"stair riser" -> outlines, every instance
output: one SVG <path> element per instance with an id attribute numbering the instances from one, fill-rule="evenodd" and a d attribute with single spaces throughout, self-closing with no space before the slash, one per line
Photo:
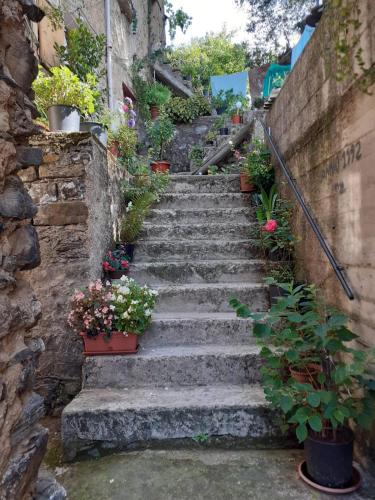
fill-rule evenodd
<path id="1" fill-rule="evenodd" d="M 177 176 L 174 178 L 172 177 L 166 192 L 173 193 L 229 193 L 236 193 L 240 192 L 240 185 L 239 176 L 191 176 L 187 177 Z"/>
<path id="2" fill-rule="evenodd" d="M 148 215 L 146 221 L 161 225 L 186 225 L 191 224 L 214 223 L 219 224 L 225 222 L 225 223 L 244 224 L 255 221 L 255 212 L 251 209 L 243 209 L 237 210 L 231 209 L 203 210 L 168 210 L 164 210 L 152 209 Z"/>
<path id="3" fill-rule="evenodd" d="M 250 288 L 233 292 L 232 290 L 226 288 L 208 289 L 204 288 L 202 289 L 191 289 L 175 290 L 171 289 L 161 290 L 158 299 L 156 306 L 156 312 L 161 313 L 172 313 L 176 311 L 193 312 L 233 312 L 228 303 L 230 296 L 234 295 L 243 303 L 251 305 L 252 311 L 263 311 L 268 309 L 268 297 L 264 288 L 254 289 Z"/>
<path id="4" fill-rule="evenodd" d="M 250 206 L 250 199 L 249 195 L 238 193 L 231 193 L 227 194 L 219 193 L 213 195 L 208 193 L 196 194 L 192 193 L 188 194 L 178 193 L 180 194 L 168 194 L 164 195 L 159 203 L 154 207 L 158 209 L 177 209 L 181 210 L 194 208 L 198 209 L 229 208 L 241 208 Z"/>
<path id="5" fill-rule="evenodd" d="M 230 436 L 234 438 L 246 438 L 247 445 L 267 447 L 275 443 L 276 447 L 281 442 L 279 430 L 276 426 L 274 413 L 265 406 L 253 407 L 221 408 L 213 409 L 201 408 L 155 409 L 149 410 L 105 411 L 73 413 L 64 413 L 62 417 L 62 436 L 65 460 L 73 460 L 78 453 L 95 448 L 99 451 L 120 450 L 142 448 L 148 444 L 158 442 L 162 445 L 163 441 L 171 445 L 171 440 L 182 440 L 188 438 L 192 439 L 198 435 L 206 434 L 210 436 Z"/>
<path id="6" fill-rule="evenodd" d="M 183 242 L 151 241 L 141 241 L 137 244 L 134 256 L 134 262 L 151 261 L 157 260 L 161 262 L 194 260 L 237 259 L 246 259 L 255 258 L 259 255 L 259 251 L 248 242 L 222 241 L 216 240 L 211 242 L 201 241 L 191 242 L 187 244 Z"/>
<path id="7" fill-rule="evenodd" d="M 193 318 L 190 320 L 154 320 L 151 326 L 144 335 L 140 339 L 140 346 L 149 348 L 171 346 L 205 345 L 216 344 L 225 345 L 242 344 L 247 345 L 255 343 L 254 338 L 251 333 L 252 325 L 251 321 L 237 319 L 229 320 L 218 320 L 202 319 L 198 320 Z"/>
<path id="8" fill-rule="evenodd" d="M 83 368 L 83 388 L 89 389 L 109 387 L 113 388 L 172 387 L 199 385 L 238 384 L 255 383 L 259 381 L 260 357 L 254 354 L 234 355 L 215 355 L 204 353 L 200 356 L 193 355 L 179 356 L 157 356 L 153 357 L 119 356 L 88 357 L 85 361 Z"/>
<path id="9" fill-rule="evenodd" d="M 168 241 L 182 239 L 189 240 L 210 239 L 208 240 L 227 239 L 244 239 L 249 238 L 251 224 L 233 224 L 229 225 L 225 224 L 217 224 L 205 225 L 201 224 L 184 226 L 175 226 L 146 224 L 143 229 L 139 237 L 144 240 L 149 239 L 163 239 Z"/>
<path id="10" fill-rule="evenodd" d="M 233 263 L 229 260 L 226 262 L 217 262 L 213 261 L 204 264 L 191 262 L 156 264 L 140 265 L 135 264 L 131 267 L 130 276 L 142 284 L 157 285 L 179 284 L 220 283 L 256 282 L 261 283 L 263 278 L 264 264 L 253 264 L 250 262 L 244 261 Z"/>

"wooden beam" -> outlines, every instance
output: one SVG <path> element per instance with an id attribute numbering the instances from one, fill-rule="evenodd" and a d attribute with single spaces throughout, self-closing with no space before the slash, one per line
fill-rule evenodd
<path id="1" fill-rule="evenodd" d="M 233 144 L 226 143 L 222 144 L 220 148 L 215 151 L 213 155 L 204 162 L 202 166 L 193 173 L 194 174 L 202 173 L 202 174 L 207 172 L 209 167 L 213 165 L 216 165 L 227 158 L 231 154 L 233 149 L 240 145 L 249 135 L 254 125 L 254 124 L 254 119 L 243 125 L 239 131 L 229 139 Z"/>
<path id="2" fill-rule="evenodd" d="M 155 62 L 153 66 L 157 80 L 169 87 L 175 95 L 188 98 L 193 96 L 193 91 L 185 85 L 184 85 L 180 79 L 175 77 L 172 71 L 169 66 L 160 64 L 159 62 Z"/>

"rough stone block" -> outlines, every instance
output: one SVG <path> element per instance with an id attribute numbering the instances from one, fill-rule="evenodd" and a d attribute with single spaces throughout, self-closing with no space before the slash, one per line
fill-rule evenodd
<path id="1" fill-rule="evenodd" d="M 78 201 L 73 201 L 69 202 L 59 202 L 48 205 L 42 205 L 39 210 L 34 222 L 35 225 L 64 226 L 65 225 L 86 223 L 88 216 L 88 209 L 85 203 Z"/>
<path id="2" fill-rule="evenodd" d="M 67 493 L 65 489 L 56 481 L 52 474 L 45 470 L 41 470 L 39 473 L 37 483 L 35 498 L 35 500 L 65 500 L 67 497 Z"/>
<path id="3" fill-rule="evenodd" d="M 20 442 L 26 438 L 29 431 L 32 427 L 38 420 L 44 416 L 44 405 L 43 398 L 39 395 L 35 393 L 32 393 L 26 402 L 22 410 L 22 412 L 19 418 L 12 428 L 11 431 L 11 443 L 13 447 L 17 446 Z"/>
<path id="4" fill-rule="evenodd" d="M 37 267 L 40 263 L 40 250 L 37 232 L 33 226 L 27 225 L 19 228 L 14 232 L 13 232 L 9 238 L 12 256 L 15 256 L 17 260 L 17 268 L 23 270 L 29 270 Z"/>
<path id="5" fill-rule="evenodd" d="M 16 176 L 9 176 L 6 181 L 3 193 L 0 197 L 0 215 L 4 217 L 23 219 L 31 218 L 37 213 L 37 208 L 34 204 L 29 194 L 28 194 L 23 186 L 22 181 Z"/>
<path id="6" fill-rule="evenodd" d="M 34 166 L 30 166 L 30 167 L 19 171 L 18 175 L 20 179 L 24 182 L 32 182 L 36 180 L 37 178 L 37 174 L 36 169 Z"/>
<path id="7" fill-rule="evenodd" d="M 59 182 L 57 185 L 59 196 L 62 200 L 81 200 L 84 198 L 85 190 L 85 186 L 83 182 L 79 179 L 71 179 L 64 182 Z"/>
<path id="8" fill-rule="evenodd" d="M 17 163 L 18 167 L 33 166 L 39 166 L 42 162 L 43 157 L 43 153 L 41 149 L 24 146 L 18 146 L 16 149 L 16 155 Z"/>
<path id="9" fill-rule="evenodd" d="M 85 175 L 85 166 L 81 164 L 71 165 L 60 165 L 57 163 L 52 164 L 42 165 L 39 168 L 39 176 L 42 180 L 42 178 L 62 178 L 77 177 L 81 177 Z"/>
<path id="10" fill-rule="evenodd" d="M 42 205 L 52 203 L 57 201 L 58 197 L 57 196 L 57 187 L 55 182 L 51 181 L 52 182 L 44 181 L 40 181 L 29 184 L 28 191 L 33 200 L 35 204 Z"/>

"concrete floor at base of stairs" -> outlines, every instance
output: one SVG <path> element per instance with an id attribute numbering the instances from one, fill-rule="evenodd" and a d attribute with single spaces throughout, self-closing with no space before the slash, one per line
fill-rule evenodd
<path id="1" fill-rule="evenodd" d="M 243 451 L 203 450 L 147 450 L 139 452 L 128 452 L 73 464 L 60 469 L 60 474 L 57 479 L 67 490 L 69 500 L 246 500 L 275 500 L 282 499 L 307 500 L 343 498 L 353 500 L 375 499 L 375 480 L 365 476 L 363 486 L 358 493 L 338 497 L 324 495 L 309 488 L 297 476 L 296 467 L 303 457 L 303 452 L 298 450 L 249 450 Z"/>

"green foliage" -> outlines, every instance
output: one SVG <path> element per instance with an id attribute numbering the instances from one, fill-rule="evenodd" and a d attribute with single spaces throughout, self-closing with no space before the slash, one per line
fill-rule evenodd
<path id="1" fill-rule="evenodd" d="M 232 34 L 222 31 L 221 33 L 215 34 L 207 34 L 205 37 L 193 39 L 190 43 L 177 48 L 172 51 L 167 55 L 168 61 L 174 68 L 180 70 L 183 76 L 187 77 L 191 76 L 194 87 L 209 87 L 210 76 L 217 75 L 229 74 L 245 70 L 246 66 L 247 49 L 245 44 L 237 44 L 232 41 Z"/>
<path id="2" fill-rule="evenodd" d="M 187 14 L 181 7 L 175 11 L 174 11 L 172 3 L 166 0 L 164 3 L 169 26 L 169 33 L 171 40 L 175 40 L 174 39 L 176 35 L 177 28 L 180 28 L 183 34 L 185 34 L 190 25 L 192 21 L 192 17 Z"/>
<path id="3" fill-rule="evenodd" d="M 148 105 L 155 106 L 159 107 L 167 103 L 171 97 L 171 92 L 167 87 L 162 84 L 158 82 L 155 82 L 148 86 L 146 100 Z"/>
<path id="4" fill-rule="evenodd" d="M 41 66 L 37 78 L 33 83 L 32 87 L 35 92 L 35 101 L 39 112 L 46 118 L 48 108 L 54 105 L 76 106 L 83 115 L 92 114 L 94 110 L 95 91 L 93 89 L 93 83 L 94 81 L 92 75 L 87 82 L 82 82 L 68 67 L 54 67 L 50 69 L 52 75 L 50 76 L 45 73 Z"/>
<path id="5" fill-rule="evenodd" d="M 236 3 L 247 8 L 248 20 L 247 31 L 255 35 L 253 45 L 257 52 L 256 56 L 267 54 L 272 58 L 272 53 L 280 53 L 291 47 L 293 36 L 297 34 L 300 30 L 299 24 L 309 13 L 311 8 L 316 5 L 316 0 L 236 0 Z"/>
<path id="6" fill-rule="evenodd" d="M 291 260 L 293 249 L 298 240 L 291 231 L 290 222 L 292 214 L 292 205 L 287 201 L 280 198 L 276 192 L 275 186 L 273 186 L 268 194 L 262 189 L 260 194 L 258 194 L 253 198 L 257 206 L 256 210 L 257 224 L 251 229 L 250 234 L 253 246 L 260 249 L 265 257 L 272 257 L 274 260 L 287 261 Z M 269 219 L 277 220 L 277 227 L 275 231 L 271 232 L 264 231 L 264 227 Z"/>
<path id="7" fill-rule="evenodd" d="M 286 295 L 280 298 L 267 314 L 251 312 L 247 306 L 232 298 L 230 303 L 239 317 L 253 318 L 255 322 L 253 332 L 258 341 L 264 362 L 261 372 L 266 399 L 283 413 L 286 426 L 294 426 L 298 440 L 303 442 L 310 433 L 315 433 L 327 440 L 335 439 L 336 431 L 352 422 L 361 427 L 369 429 L 375 417 L 375 382 L 370 373 L 374 373 L 374 360 L 375 350 L 362 351 L 347 344 L 358 337 L 346 327 L 347 318 L 337 310 L 328 307 L 317 300 L 317 293 L 315 287 L 302 285 L 295 287 L 290 283 L 276 283 L 270 278 L 267 283 L 276 284 L 285 290 Z M 290 365 L 306 373 L 307 383 L 297 382 L 290 374 L 289 369 Z M 312 361 L 321 368 L 317 375 L 312 373 L 309 369 Z"/>
<path id="8" fill-rule="evenodd" d="M 253 102 L 253 106 L 255 109 L 259 109 L 262 108 L 265 102 L 265 99 L 262 97 L 256 97 Z"/>
<path id="9" fill-rule="evenodd" d="M 119 124 L 116 131 L 109 129 L 108 136 L 109 142 L 116 141 L 119 143 L 119 148 L 120 156 L 125 160 L 129 160 L 135 156 L 138 139 L 136 130 L 132 128 L 125 124 Z"/>
<path id="10" fill-rule="evenodd" d="M 234 94 L 232 89 L 227 91 L 221 91 L 215 96 L 211 98 L 212 106 L 216 109 L 229 114 L 237 113 L 239 111 L 247 108 L 249 103 L 249 99 L 239 94 Z"/>
<path id="11" fill-rule="evenodd" d="M 130 169 L 131 177 L 123 183 L 122 188 L 125 201 L 134 203 L 140 197 L 141 197 L 147 193 L 151 193 L 155 202 L 159 201 L 161 195 L 167 188 L 169 181 L 169 174 L 158 172 L 150 172 L 149 166 L 140 163 Z"/>
<path id="12" fill-rule="evenodd" d="M 199 145 L 196 145 L 191 148 L 189 155 L 189 159 L 193 164 L 195 168 L 198 168 L 202 166 L 204 157 L 204 151 L 203 147 Z"/>
<path id="13" fill-rule="evenodd" d="M 76 19 L 77 27 L 68 31 L 66 35 L 67 46 L 55 44 L 54 48 L 62 64 L 68 66 L 82 81 L 86 81 L 88 74 L 93 74 L 98 81 L 103 76 L 104 72 L 100 67 L 105 53 L 106 39 L 103 34 L 93 35 L 84 22 L 80 18 Z"/>
<path id="14" fill-rule="evenodd" d="M 198 434 L 192 438 L 195 442 L 202 444 L 206 443 L 209 439 L 209 435 L 205 433 L 200 433 Z"/>
<path id="15" fill-rule="evenodd" d="M 247 156 L 247 160 L 243 169 L 249 176 L 254 184 L 260 189 L 262 188 L 266 191 L 270 190 L 274 182 L 274 170 L 270 161 L 270 153 L 266 145 L 261 141 L 256 139 L 252 142 L 251 151 Z"/>
<path id="16" fill-rule="evenodd" d="M 210 104 L 205 97 L 199 95 L 195 95 L 190 98 L 174 97 L 168 102 L 164 108 L 165 113 L 175 123 L 192 123 L 197 118 L 201 116 L 206 116 L 210 114 L 211 110 Z"/>
<path id="17" fill-rule="evenodd" d="M 62 9 L 58 7 L 51 6 L 47 4 L 46 6 L 43 6 L 43 10 L 46 16 L 49 20 L 51 24 L 53 30 L 56 31 L 63 28 L 64 26 L 64 14 Z"/>
<path id="18" fill-rule="evenodd" d="M 146 123 L 146 127 L 147 135 L 151 144 L 151 150 L 150 152 L 154 160 L 159 161 L 164 160 L 165 151 L 167 146 L 172 140 L 174 136 L 175 132 L 175 128 L 171 120 L 166 116 L 163 115 L 154 121 Z"/>
<path id="19" fill-rule="evenodd" d="M 142 73 L 145 64 L 144 60 L 137 60 L 132 64 L 131 68 L 131 72 L 133 87 L 137 99 L 137 103 L 140 116 L 145 120 L 150 120 L 150 113 L 148 101 L 148 92 L 149 84 L 142 75 Z"/>
<path id="20" fill-rule="evenodd" d="M 122 243 L 134 243 L 136 240 L 143 226 L 144 220 L 151 206 L 156 200 L 156 196 L 150 192 L 144 192 L 135 197 L 133 202 L 129 202 L 126 211 L 121 220 L 120 227 L 120 238 Z"/>

